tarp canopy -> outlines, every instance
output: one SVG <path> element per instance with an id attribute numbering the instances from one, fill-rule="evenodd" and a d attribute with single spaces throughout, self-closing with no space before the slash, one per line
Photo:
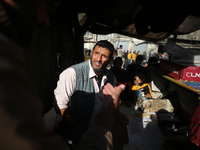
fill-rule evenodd
<path id="1" fill-rule="evenodd" d="M 81 1 L 75 0 L 70 2 L 63 2 L 66 4 L 62 5 L 69 10 L 67 11 L 75 11 L 78 13 L 85 13 L 79 21 L 81 25 L 86 27 L 87 30 L 93 33 L 100 34 L 118 33 L 124 35 L 144 40 L 151 41 L 158 41 L 166 38 L 173 34 L 178 35 L 183 34 L 187 34 L 196 30 L 200 29 L 200 11 L 196 2 L 192 0 L 190 1 L 186 0 L 182 1 L 178 0 L 179 1 L 161 0 L 163 1 L 155 0 L 103 0 L 94 2 L 90 0 L 85 0 Z"/>

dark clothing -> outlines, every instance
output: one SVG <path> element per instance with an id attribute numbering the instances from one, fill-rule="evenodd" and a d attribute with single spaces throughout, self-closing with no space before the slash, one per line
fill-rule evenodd
<path id="1" fill-rule="evenodd" d="M 200 116 L 200 103 L 196 108 L 196 109 L 191 119 L 190 130 L 190 139 L 191 143 L 192 143 L 199 147 L 200 149 L 200 133 L 199 135 L 200 131 L 200 118 L 199 120 Z"/>
<path id="2" fill-rule="evenodd" d="M 116 78 L 117 79 L 117 83 L 118 85 L 126 83 L 128 80 L 127 79 L 127 75 L 126 70 L 122 69 L 123 68 L 118 69 L 114 67 L 113 66 L 110 70 L 112 71 Z"/>
<path id="3" fill-rule="evenodd" d="M 117 56 L 118 55 L 118 51 L 116 49 L 115 51 L 115 55 Z"/>
<path id="4" fill-rule="evenodd" d="M 118 69 L 114 67 L 113 66 L 110 70 L 112 71 L 115 76 L 117 81 L 117 85 L 124 84 L 126 84 L 128 82 L 127 77 L 128 76 L 126 70 L 122 69 L 123 68 Z M 123 91 L 120 96 L 121 100 L 123 100 L 127 97 L 126 96 L 125 94 L 127 94 Z"/>
<path id="5" fill-rule="evenodd" d="M 128 53 L 127 52 L 123 53 L 122 59 L 123 57 L 126 61 L 127 59 L 127 57 Z"/>
<path id="6" fill-rule="evenodd" d="M 126 69 L 128 76 L 128 81 L 132 81 L 132 80 L 136 74 L 137 73 L 142 70 L 145 70 L 145 68 L 139 64 L 136 63 L 128 65 L 127 69 Z"/>

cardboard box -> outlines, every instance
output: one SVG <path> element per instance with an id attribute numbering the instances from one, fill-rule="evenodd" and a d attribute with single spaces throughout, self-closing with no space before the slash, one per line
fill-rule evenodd
<path id="1" fill-rule="evenodd" d="M 187 64 L 180 64 L 176 63 L 166 60 L 160 60 L 160 70 L 161 72 L 166 74 L 176 79 L 176 80 L 187 81 L 185 80 L 190 81 L 195 81 L 200 82 L 200 66 L 191 65 Z"/>

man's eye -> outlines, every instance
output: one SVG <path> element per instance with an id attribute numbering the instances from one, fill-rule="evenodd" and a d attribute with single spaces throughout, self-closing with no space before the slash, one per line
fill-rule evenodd
<path id="1" fill-rule="evenodd" d="M 108 56 L 104 55 L 103 54 L 104 58 L 108 58 Z"/>

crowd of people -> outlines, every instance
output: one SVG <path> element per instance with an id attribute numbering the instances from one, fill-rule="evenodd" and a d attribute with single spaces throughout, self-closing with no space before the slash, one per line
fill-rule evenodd
<path id="1" fill-rule="evenodd" d="M 122 92 L 121 97 L 122 100 L 126 107 L 127 106 L 131 106 L 136 101 L 139 96 L 143 99 L 145 99 L 152 98 L 152 94 L 150 84 L 150 78 L 148 74 L 148 66 L 152 66 L 153 62 L 158 68 L 158 61 L 156 57 L 151 57 L 147 63 L 146 51 L 142 54 L 144 55 L 140 55 L 140 51 L 138 51 L 137 54 L 134 51 L 133 53 L 129 52 L 127 56 L 127 63 L 126 67 L 123 67 L 123 57 L 118 57 L 116 56 L 113 62 L 113 65 L 110 70 L 113 72 L 117 80 L 117 85 L 124 84 L 126 85 L 126 90 Z"/>
<path id="2" fill-rule="evenodd" d="M 127 51 L 123 50 L 123 45 L 120 45 L 120 48 L 116 48 L 115 54 L 115 58 L 117 57 L 121 57 L 122 59 L 122 68 L 125 69 L 126 69 L 129 64 L 134 63 L 135 63 L 136 57 L 139 55 L 141 55 L 140 50 L 136 51 L 138 52 L 134 51 L 132 52 L 128 50 Z M 143 57 L 143 63 L 145 64 L 147 61 L 147 55 L 145 51 L 144 51 L 142 55 Z"/>

